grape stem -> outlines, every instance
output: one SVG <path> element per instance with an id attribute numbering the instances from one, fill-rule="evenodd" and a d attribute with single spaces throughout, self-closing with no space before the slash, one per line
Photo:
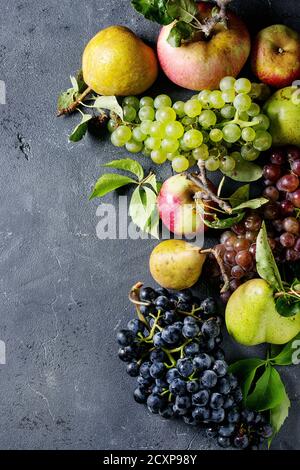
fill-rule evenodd
<path id="1" fill-rule="evenodd" d="M 66 108 L 59 110 L 57 116 L 60 117 L 60 116 L 73 113 L 85 98 L 92 92 L 92 88 L 88 87 L 73 103 Z"/>
<path id="2" fill-rule="evenodd" d="M 200 191 L 195 194 L 194 198 L 202 200 L 204 196 L 217 203 L 219 207 L 229 214 L 232 214 L 232 207 L 225 201 L 214 193 L 210 188 L 207 180 L 205 167 L 205 163 L 199 160 L 198 165 L 200 172 L 199 174 L 187 174 L 187 178 L 191 180 L 195 185 L 199 187 Z"/>
<path id="3" fill-rule="evenodd" d="M 209 248 L 211 249 L 200 250 L 201 255 L 202 254 L 213 254 L 219 266 L 223 280 L 224 284 L 220 292 L 220 293 L 224 293 L 228 291 L 230 286 L 230 281 L 229 277 L 226 272 L 225 266 L 222 258 L 218 250 L 214 248 Z"/>
<path id="4" fill-rule="evenodd" d="M 141 305 L 148 306 L 150 305 L 150 302 L 141 302 L 140 300 L 139 293 L 140 289 L 143 285 L 143 282 L 139 282 L 134 285 L 130 291 L 129 296 L 129 301 L 135 305 L 137 314 L 140 321 L 145 325 L 149 332 L 150 329 L 148 324 L 144 317 L 139 308 Z"/>

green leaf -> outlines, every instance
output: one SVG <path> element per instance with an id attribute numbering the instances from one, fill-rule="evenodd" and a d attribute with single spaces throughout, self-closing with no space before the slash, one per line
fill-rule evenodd
<path id="1" fill-rule="evenodd" d="M 76 77 L 72 76 L 70 76 L 70 80 L 72 84 L 73 90 L 74 88 L 75 93 L 78 93 L 79 91 L 79 87 Z"/>
<path id="2" fill-rule="evenodd" d="M 83 71 L 81 70 L 80 69 L 77 73 L 76 78 L 78 89 L 78 93 L 81 94 L 87 89 L 87 85 L 84 81 L 83 75 Z"/>
<path id="3" fill-rule="evenodd" d="M 231 227 L 235 224 L 240 222 L 244 217 L 246 213 L 241 213 L 236 216 L 224 219 L 220 219 L 212 221 L 206 220 L 205 218 L 204 222 L 207 226 L 214 229 L 218 229 L 223 230 Z"/>
<path id="4" fill-rule="evenodd" d="M 249 200 L 250 190 L 250 185 L 248 184 L 246 184 L 237 189 L 231 196 L 229 199 L 229 200 L 231 207 L 235 208 L 237 206 Z"/>
<path id="5" fill-rule="evenodd" d="M 96 183 L 92 193 L 89 200 L 91 200 L 97 197 L 102 197 L 106 195 L 106 194 L 119 188 L 132 183 L 136 184 L 136 181 L 126 176 L 117 174 L 105 174 L 100 177 Z"/>
<path id="6" fill-rule="evenodd" d="M 276 309 L 279 314 L 284 317 L 292 317 L 300 313 L 300 301 L 298 300 L 294 300 L 292 296 L 287 295 L 282 297 L 277 298 L 276 303 Z"/>
<path id="7" fill-rule="evenodd" d="M 114 96 L 100 96 L 98 97 L 97 97 L 94 103 L 93 107 L 98 109 L 99 110 L 106 109 L 118 115 L 122 120 L 123 122 L 123 110 L 119 103 L 118 102 L 116 97 Z"/>
<path id="8" fill-rule="evenodd" d="M 262 174 L 262 169 L 259 165 L 240 159 L 242 160 L 237 160 L 235 169 L 230 172 L 223 172 L 227 176 L 236 181 L 243 182 L 252 182 L 257 180 L 261 178 Z"/>
<path id="9" fill-rule="evenodd" d="M 277 433 L 278 433 L 285 421 L 288 416 L 291 403 L 287 394 L 285 390 L 284 391 L 284 395 L 282 401 L 275 407 L 271 409 L 270 414 L 270 423 L 273 427 L 274 433 L 272 437 L 269 441 L 269 447 L 272 441 L 272 440 Z"/>
<path id="10" fill-rule="evenodd" d="M 183 22 L 188 23 L 192 22 L 194 18 L 198 13 L 199 11 L 196 4 L 195 0 L 169 0 L 167 3 L 167 10 L 169 15 L 173 18 L 178 20 L 182 20 Z"/>
<path id="11" fill-rule="evenodd" d="M 267 366 L 263 374 L 257 382 L 254 391 L 247 397 L 246 404 L 248 408 L 258 411 L 264 411 L 272 409 L 279 405 L 283 401 L 285 397 L 285 388 L 280 377 L 279 373 L 271 365 L 267 365 Z"/>
<path id="12" fill-rule="evenodd" d="M 268 282 L 272 288 L 278 291 L 284 291 L 283 287 L 281 277 L 275 260 L 270 246 L 268 240 L 265 222 L 264 221 L 262 227 L 257 238 L 256 247 L 256 265 L 257 271 L 261 278 Z"/>
<path id="13" fill-rule="evenodd" d="M 136 225 L 144 231 L 150 233 L 158 239 L 157 226 L 158 228 L 158 220 L 156 216 L 157 209 L 156 206 L 156 195 L 150 188 L 146 187 L 137 187 L 133 193 L 132 196 L 129 209 L 129 214 Z"/>
<path id="14" fill-rule="evenodd" d="M 182 42 L 183 41 L 191 38 L 193 34 L 193 30 L 191 26 L 188 24 L 182 21 L 178 21 L 172 28 L 168 36 L 167 41 L 172 47 L 180 47 Z"/>
<path id="15" fill-rule="evenodd" d="M 171 17 L 168 12 L 168 4 L 169 0 L 132 0 L 131 3 L 134 8 L 146 18 L 150 20 L 158 23 L 162 25 L 166 25 L 171 23 L 175 18 Z"/>
<path id="16" fill-rule="evenodd" d="M 234 212 L 239 211 L 243 209 L 249 208 L 252 209 L 257 209 L 259 208 L 268 202 L 269 202 L 269 200 L 265 198 L 261 197 L 262 198 L 258 198 L 247 201 L 233 208 L 233 210 Z"/>
<path id="17" fill-rule="evenodd" d="M 76 99 L 76 93 L 74 89 L 75 88 L 71 88 L 66 91 L 61 93 L 58 99 L 57 107 L 59 112 L 64 110 L 68 108 Z"/>
<path id="18" fill-rule="evenodd" d="M 127 159 L 115 160 L 106 164 L 102 165 L 105 167 L 113 168 L 122 170 L 130 172 L 137 176 L 138 180 L 141 182 L 144 176 L 144 172 L 142 166 L 136 161 L 132 159 L 128 158 Z"/>
<path id="19" fill-rule="evenodd" d="M 89 122 L 92 118 L 92 116 L 88 114 L 86 114 L 82 116 L 82 119 L 79 125 L 77 125 L 75 129 L 74 129 L 69 138 L 70 141 L 73 142 L 77 142 L 81 140 L 83 138 L 87 131 L 88 127 L 88 120 Z"/>
<path id="20" fill-rule="evenodd" d="M 244 400 L 246 400 L 250 389 L 256 374 L 257 370 L 267 362 L 258 358 L 249 358 L 251 359 L 246 359 L 238 361 L 229 367 L 229 372 L 235 375 L 238 379 L 242 389 Z"/>
<path id="21" fill-rule="evenodd" d="M 300 343 L 300 333 L 283 347 L 279 353 L 274 357 L 271 358 L 271 360 L 272 364 L 282 366 L 287 366 L 293 364 L 293 356 L 297 347 L 299 347 Z M 298 343 L 297 345 L 295 342 L 296 340 Z"/>
<path id="22" fill-rule="evenodd" d="M 157 181 L 156 175 L 154 174 L 150 174 L 152 175 L 148 176 L 146 182 L 145 180 L 145 184 L 150 185 L 155 192 L 157 195 L 160 189 L 159 184 Z"/>

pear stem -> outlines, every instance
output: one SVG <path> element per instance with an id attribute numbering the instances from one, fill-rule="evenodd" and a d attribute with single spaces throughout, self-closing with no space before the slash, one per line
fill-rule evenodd
<path id="1" fill-rule="evenodd" d="M 66 114 L 70 114 L 74 112 L 83 100 L 92 92 L 92 88 L 90 87 L 89 87 L 77 98 L 78 99 L 71 104 L 71 105 L 66 108 L 59 111 L 57 115 L 59 117 Z"/>

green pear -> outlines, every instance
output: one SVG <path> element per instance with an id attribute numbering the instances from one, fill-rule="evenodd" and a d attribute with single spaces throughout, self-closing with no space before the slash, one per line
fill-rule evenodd
<path id="1" fill-rule="evenodd" d="M 267 102 L 264 107 L 264 110 L 271 122 L 269 131 L 272 136 L 274 145 L 277 146 L 293 145 L 300 146 L 300 90 L 296 87 L 287 87 L 277 91 Z"/>
<path id="2" fill-rule="evenodd" d="M 267 282 L 261 279 L 253 279 L 243 284 L 234 292 L 230 298 L 226 308 L 226 325 L 229 333 L 238 342 L 247 346 L 254 346 L 262 343 L 281 344 L 285 344 L 295 337 L 300 331 L 300 314 L 293 317 L 284 317 L 279 314 L 276 309 L 274 299 L 274 294 L 272 289 Z"/>

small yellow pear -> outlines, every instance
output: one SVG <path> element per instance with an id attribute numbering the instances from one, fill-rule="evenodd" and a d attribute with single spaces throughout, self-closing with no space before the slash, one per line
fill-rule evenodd
<path id="1" fill-rule="evenodd" d="M 121 26 L 111 26 L 101 31 L 93 37 L 87 45 L 84 51 L 82 65 L 84 80 L 87 85 L 98 94 L 109 96 L 113 95 L 120 96 L 137 95 L 143 93 L 153 84 L 157 77 L 158 71 L 158 65 L 156 56 L 152 48 L 147 45 L 128 28 Z"/>

